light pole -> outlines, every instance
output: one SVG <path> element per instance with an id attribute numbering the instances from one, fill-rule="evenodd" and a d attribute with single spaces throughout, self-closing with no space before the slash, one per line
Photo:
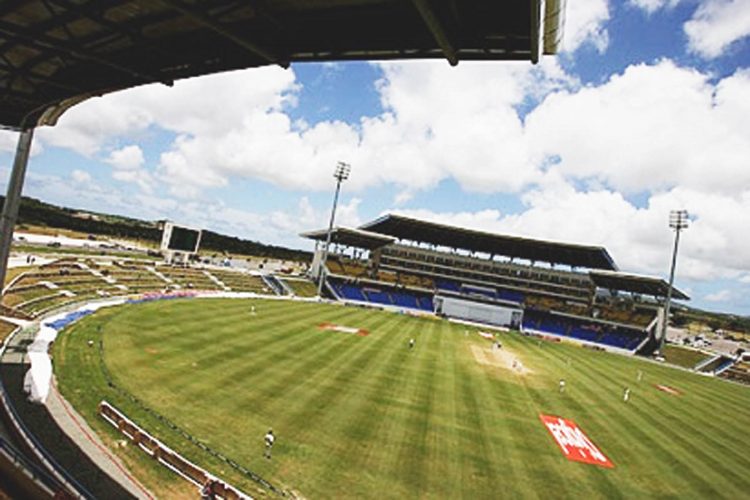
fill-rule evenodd
<path id="1" fill-rule="evenodd" d="M 678 248 L 681 230 L 688 228 L 688 212 L 685 210 L 674 210 L 670 212 L 669 227 L 675 231 L 675 235 L 668 289 L 667 293 L 661 336 L 659 343 L 658 355 L 663 357 L 663 351 L 666 340 L 667 331 L 667 327 L 669 320 L 674 277 L 675 272 Z"/>
<path id="2" fill-rule="evenodd" d="M 317 293 L 320 298 L 322 295 L 323 284 L 325 277 L 326 264 L 331 237 L 335 218 L 335 214 L 342 181 L 348 179 L 351 169 L 351 165 L 347 163 L 339 161 L 336 166 L 334 174 L 334 177 L 337 181 L 329 225 L 322 257 L 320 264 L 318 278 L 319 280 Z"/>

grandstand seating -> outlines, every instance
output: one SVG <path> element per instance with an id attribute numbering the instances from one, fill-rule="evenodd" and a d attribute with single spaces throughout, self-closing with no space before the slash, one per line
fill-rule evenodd
<path id="1" fill-rule="evenodd" d="M 436 279 L 436 285 L 439 290 L 444 290 L 456 292 L 460 292 L 461 288 L 460 284 L 454 281 L 445 279 Z"/>
<path id="2" fill-rule="evenodd" d="M 396 272 L 390 271 L 379 271 L 376 276 L 377 280 L 388 283 L 392 283 L 394 284 L 398 282 L 399 278 Z"/>
<path id="3" fill-rule="evenodd" d="M 153 271 L 143 262 L 132 261 L 94 262 L 90 260 L 64 259 L 25 272 L 14 282 L 2 299 L 2 306 L 12 313 L 22 317 L 34 317 L 56 308 L 85 300 L 104 297 L 156 291 L 167 289 L 222 290 L 226 288 L 215 281 L 212 276 L 222 282 L 226 287 L 236 291 L 249 291 L 259 293 L 272 293 L 261 277 L 233 271 L 206 271 L 199 269 L 168 266 L 159 266 Z"/>
<path id="4" fill-rule="evenodd" d="M 417 309 L 421 308 L 417 297 L 411 294 L 402 292 L 390 292 L 389 294 L 392 300 L 394 305 L 395 305 Z"/>
<path id="5" fill-rule="evenodd" d="M 434 311 L 435 309 L 433 300 L 432 296 L 420 296 L 422 297 L 417 297 L 419 308 L 428 311 Z"/>
<path id="6" fill-rule="evenodd" d="M 744 361 L 736 363 L 732 366 L 722 372 L 720 376 L 726 379 L 750 385 L 750 362 Z"/>
<path id="7" fill-rule="evenodd" d="M 532 309 L 527 309 L 524 314 L 523 324 L 524 328 L 557 335 L 569 337 L 628 350 L 634 350 L 646 338 L 645 333 L 632 329 L 611 325 L 595 323 L 580 319 L 554 314 L 544 311 Z"/>
<path id="8" fill-rule="evenodd" d="M 88 298 L 105 296 L 123 292 L 107 281 L 100 275 L 95 275 L 90 266 L 74 259 L 63 259 L 25 272 L 14 282 L 3 298 L 3 305 L 29 316 L 35 316 L 53 308 Z"/>
<path id="9" fill-rule="evenodd" d="M 363 277 L 367 276 L 367 267 L 359 261 L 349 260 L 342 261 L 344 269 L 344 274 L 357 277 Z"/>
<path id="10" fill-rule="evenodd" d="M 460 292 L 467 295 L 477 295 L 496 300 L 500 300 L 517 303 L 523 303 L 525 298 L 524 294 L 520 292 L 498 288 L 479 287 L 466 284 L 462 284 L 460 287 Z"/>
<path id="11" fill-rule="evenodd" d="M 302 279 L 281 279 L 292 291 L 296 296 L 301 297 L 313 297 L 317 296 L 317 285 L 311 281 L 306 280 Z"/>
<path id="12" fill-rule="evenodd" d="M 248 274 L 243 272 L 211 269 L 209 272 L 228 287 L 232 291 L 243 292 L 266 293 L 273 293 L 260 276 Z"/>
<path id="13" fill-rule="evenodd" d="M 416 292 L 405 288 L 381 286 L 377 287 L 370 285 L 358 284 L 332 279 L 328 279 L 329 283 L 339 297 L 343 299 L 361 302 L 368 302 L 378 304 L 428 311 L 432 312 L 434 308 L 432 296 L 428 294 Z"/>
<path id="14" fill-rule="evenodd" d="M 370 302 L 378 303 L 388 305 L 393 305 L 393 302 L 388 294 L 384 292 L 379 289 L 369 288 L 364 288 L 363 290 L 364 294 Z"/>
<path id="15" fill-rule="evenodd" d="M 326 263 L 326 267 L 328 268 L 329 273 L 341 275 L 346 275 L 346 271 L 343 265 L 337 259 L 333 258 L 329 258 Z"/>
<path id="16" fill-rule="evenodd" d="M 326 262 L 326 266 L 329 272 L 336 275 L 358 277 L 368 277 L 368 268 L 360 261 L 348 258 L 340 255 L 330 254 Z M 395 280 L 395 275 L 393 279 Z"/>
<path id="17" fill-rule="evenodd" d="M 351 285 L 344 283 L 337 283 L 333 282 L 331 285 L 340 297 L 349 300 L 359 301 L 363 301 L 363 302 L 368 300 L 364 294 L 359 286 Z"/>
<path id="18" fill-rule="evenodd" d="M 203 271 L 195 269 L 169 266 L 160 266 L 155 269 L 160 273 L 184 289 L 215 290 L 222 290 L 221 286 L 207 276 Z"/>
<path id="19" fill-rule="evenodd" d="M 488 298 L 495 299 L 496 297 L 496 293 L 494 289 L 489 289 L 482 287 L 482 288 L 474 286 L 463 284 L 460 289 L 461 293 L 468 295 L 477 295 Z"/>
<path id="20" fill-rule="evenodd" d="M 428 289 L 435 289 L 435 284 L 433 280 L 427 277 L 417 275 L 403 272 L 397 273 L 398 278 L 398 282 L 402 285 L 407 286 L 418 287 Z"/>
<path id="21" fill-rule="evenodd" d="M 636 308 L 632 303 L 620 304 L 615 304 L 604 302 L 599 302 L 595 307 L 595 317 L 605 320 L 619 323 L 636 325 L 645 327 L 649 325 L 656 315 L 656 310 L 650 309 Z"/>
<path id="22" fill-rule="evenodd" d="M 485 286 L 501 286 L 507 289 L 520 289 L 555 295 L 564 298 L 583 298 L 589 295 L 590 283 L 585 273 L 566 272 L 491 260 L 479 259 L 465 255 L 440 253 L 436 251 L 399 245 L 392 245 L 382 249 L 380 263 L 382 268 L 444 278 L 481 283 Z"/>
<path id="23" fill-rule="evenodd" d="M 608 304 L 601 304 L 596 304 L 592 317 L 600 320 L 609 321 L 626 325 L 632 325 L 645 328 L 654 320 L 656 312 L 653 310 L 629 308 L 615 308 Z M 541 310 L 553 311 L 585 317 L 590 315 L 590 309 L 587 305 L 580 302 L 570 301 L 543 296 L 528 294 L 525 298 L 525 306 Z"/>

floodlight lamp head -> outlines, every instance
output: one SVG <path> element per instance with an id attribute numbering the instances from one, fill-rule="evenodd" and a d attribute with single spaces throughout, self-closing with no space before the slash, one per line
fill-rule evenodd
<path id="1" fill-rule="evenodd" d="M 688 217 L 688 212 L 685 210 L 674 210 L 670 212 L 669 223 L 669 227 L 673 229 L 678 230 L 687 229 L 689 220 Z"/>
<path id="2" fill-rule="evenodd" d="M 337 164 L 334 174 L 334 178 L 341 181 L 348 179 L 351 169 L 351 165 L 347 163 L 339 161 Z"/>

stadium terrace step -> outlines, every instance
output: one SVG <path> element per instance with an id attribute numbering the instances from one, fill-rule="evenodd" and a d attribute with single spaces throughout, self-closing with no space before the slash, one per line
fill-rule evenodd
<path id="1" fill-rule="evenodd" d="M 223 290 L 225 291 L 229 291 L 231 289 L 218 278 L 212 274 L 207 270 L 203 270 L 203 273 L 218 286 Z"/>
<path id="2" fill-rule="evenodd" d="M 269 274 L 262 274 L 261 277 L 268 287 L 270 289 L 277 295 L 281 295 L 281 296 L 290 294 L 290 293 L 280 280 L 273 275 Z"/>
<path id="3" fill-rule="evenodd" d="M 169 284 L 173 284 L 173 281 L 169 278 L 160 272 L 154 267 L 151 267 L 147 266 L 146 269 L 151 272 L 158 277 L 164 282 Z"/>
<path id="4" fill-rule="evenodd" d="M 313 297 L 317 296 L 317 287 L 315 283 L 309 280 L 300 278 L 283 278 L 282 281 L 284 282 L 286 287 L 290 289 L 292 294 L 299 297 Z"/>
<path id="5" fill-rule="evenodd" d="M 723 356 L 719 354 L 708 358 L 702 361 L 696 365 L 693 369 L 695 371 L 702 372 L 709 371 L 713 370 L 712 366 L 716 364 Z M 707 366 L 710 369 L 706 370 Z"/>

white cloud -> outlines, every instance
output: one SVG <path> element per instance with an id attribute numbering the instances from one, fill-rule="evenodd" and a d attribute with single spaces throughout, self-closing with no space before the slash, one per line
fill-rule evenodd
<path id="1" fill-rule="evenodd" d="M 18 139 L 18 133 L 8 130 L 0 129 L 0 152 L 13 152 L 15 151 Z"/>
<path id="2" fill-rule="evenodd" d="M 630 4 L 643 10 L 650 14 L 655 12 L 658 10 L 666 8 L 672 8 L 679 4 L 681 0 L 629 0 Z"/>
<path id="3" fill-rule="evenodd" d="M 711 59 L 719 57 L 725 54 L 733 44 L 748 37 L 750 33 L 750 2 L 746 0 L 696 0 L 691 3 L 698 4 L 690 19 L 683 24 L 684 33 L 687 37 L 687 50 L 707 59 Z M 648 15 L 662 9 L 670 9 L 681 3 L 685 3 L 685 0 L 630 0 L 630 4 L 644 10 Z"/>
<path id="4" fill-rule="evenodd" d="M 588 86 L 573 92 L 564 91 L 553 93 L 527 117 L 525 130 L 531 143 L 530 149 L 543 157 L 557 157 L 561 160 L 557 166 L 566 176 L 603 182 L 615 189 L 633 193 L 646 190 L 665 189 L 677 185 L 692 189 L 737 194 L 750 184 L 750 170 L 746 159 L 750 157 L 750 136 L 744 132 L 750 128 L 750 71 L 742 70 L 712 85 L 708 76 L 693 69 L 679 67 L 667 60 L 654 65 L 633 65 L 600 86 Z"/>
<path id="5" fill-rule="evenodd" d="M 705 300 L 711 302 L 725 302 L 729 301 L 732 297 L 732 293 L 729 289 L 725 289 L 712 293 L 705 295 Z"/>
<path id="6" fill-rule="evenodd" d="M 105 161 L 117 169 L 122 170 L 136 170 L 142 167 L 145 161 L 143 152 L 138 145 L 129 145 L 117 150 L 112 151 L 109 156 Z"/>
<path id="7" fill-rule="evenodd" d="M 687 206 L 693 219 L 691 226 L 682 236 L 677 278 L 704 281 L 718 279 L 740 279 L 750 267 L 750 239 L 745 232 L 737 230 L 750 210 L 750 190 L 736 198 L 713 194 L 706 194 L 680 188 L 651 195 L 646 205 L 640 209 L 618 193 L 605 189 L 579 190 L 558 179 L 524 195 L 523 200 L 525 207 L 520 213 L 505 215 L 494 209 L 475 212 L 439 213 L 428 210 L 396 209 L 398 213 L 460 226 L 543 239 L 605 246 L 622 270 L 665 276 L 669 270 L 673 235 L 667 225 L 669 210 Z"/>
<path id="8" fill-rule="evenodd" d="M 291 189 L 318 190 L 329 189 L 331 170 L 338 160 L 350 161 L 354 168 L 348 186 L 355 190 L 390 182 L 407 192 L 428 188 L 449 177 L 454 177 L 467 189 L 490 192 L 514 192 L 535 181 L 540 173 L 531 160 L 517 108 L 537 99 L 550 90 L 575 86 L 577 82 L 564 73 L 553 59 L 534 67 L 525 62 L 496 65 L 465 63 L 459 71 L 436 62 L 384 63 L 380 65 L 385 77 L 377 84 L 385 112 L 375 117 L 364 117 L 359 124 L 326 121 L 311 125 L 293 122 L 283 109 L 294 104 L 299 87 L 292 72 L 270 69 L 239 72 L 180 82 L 172 90 L 157 86 L 142 87 L 88 102 L 70 111 L 45 141 L 68 146 L 83 154 L 96 154 L 123 134 L 131 139 L 152 134 L 155 127 L 174 132 L 175 138 L 169 149 L 161 153 L 155 173 L 156 179 L 169 185 L 171 194 L 185 198 L 196 196 L 204 188 L 225 187 L 232 178 L 245 177 L 261 179 Z M 148 185 L 148 179 L 131 173 L 127 165 L 144 163 L 133 145 L 111 152 L 107 161 L 118 167 L 115 178 Z M 87 118 L 113 112 L 123 118 L 110 125 L 99 121 L 94 134 L 86 123 Z"/>
<path id="9" fill-rule="evenodd" d="M 0 129 L 0 153 L 8 153 L 15 154 L 17 147 L 19 134 L 17 132 L 5 129 Z M 43 147 L 39 140 L 33 140 L 32 143 L 31 152 L 30 156 L 33 157 L 39 154 L 43 151 Z"/>
<path id="10" fill-rule="evenodd" d="M 200 198 L 185 200 L 144 192 L 133 193 L 99 184 L 87 172 L 75 169 L 66 177 L 29 171 L 26 178 L 25 195 L 42 199 L 46 202 L 79 209 L 118 214 L 148 220 L 170 219 L 186 224 L 264 243 L 307 249 L 311 247 L 310 242 L 299 237 L 299 233 L 313 229 L 327 227 L 330 206 L 314 207 L 306 196 L 301 197 L 296 206 L 264 213 L 227 206 L 223 201 Z M 337 211 L 337 225 L 356 227 L 363 222 L 358 212 L 361 200 L 355 197 L 342 200 Z M 9 169 L 0 169 L 0 190 L 5 190 Z"/>
<path id="11" fill-rule="evenodd" d="M 155 181 L 153 177 L 148 171 L 143 168 L 145 161 L 142 149 L 137 145 L 129 145 L 116 150 L 111 151 L 109 155 L 104 161 L 113 167 L 112 177 L 119 181 L 137 184 L 142 190 L 149 192 L 153 191 L 155 185 Z"/>
<path id="12" fill-rule="evenodd" d="M 294 73 L 277 67 L 268 67 L 244 71 L 236 71 L 177 81 L 172 88 L 157 84 L 139 87 L 88 100 L 76 106 L 61 117 L 57 126 L 39 129 L 39 139 L 48 144 L 69 148 L 85 156 L 91 156 L 100 151 L 103 145 L 115 137 L 126 135 L 136 138 L 138 134 L 148 134 L 149 127 L 156 126 L 179 134 L 211 136 L 223 136 L 233 129 L 237 120 L 248 114 L 276 111 L 295 102 Z"/>
<path id="13" fill-rule="evenodd" d="M 177 197 L 192 198 L 206 188 L 222 188 L 234 178 L 257 178 L 291 190 L 329 190 L 331 170 L 338 160 L 350 161 L 354 168 L 347 187 L 352 190 L 393 183 L 402 203 L 419 190 L 429 189 L 452 177 L 467 191 L 519 193 L 542 181 L 546 169 L 559 169 L 564 176 L 631 193 L 680 186 L 701 191 L 716 190 L 733 195 L 750 182 L 746 160 L 750 155 L 750 137 L 742 131 L 750 129 L 750 70 L 742 70 L 714 84 L 709 75 L 665 61 L 650 65 L 634 65 L 600 85 L 581 87 L 551 59 L 536 67 L 523 63 L 492 65 L 467 63 L 456 69 L 434 62 L 382 63 L 383 78 L 377 84 L 384 112 L 355 124 L 328 121 L 301 126 L 284 113 L 284 106 L 294 102 L 298 87 L 290 71 L 238 72 L 210 77 L 201 83 L 171 90 L 152 85 L 108 97 L 118 102 L 106 104 L 134 117 L 148 116 L 143 122 L 133 118 L 130 122 L 172 131 L 177 135 L 169 148 L 161 153 L 151 181 L 166 183 Z M 109 154 L 109 162 L 143 162 L 134 146 L 127 146 Z M 230 95 L 230 88 L 237 88 L 239 104 L 204 102 L 200 97 Z M 136 180 L 134 174 L 118 173 L 117 178 L 149 185 L 146 169 Z M 83 148 L 98 151 L 117 138 L 116 134 L 100 138 L 96 145 Z M 139 125 L 128 133 L 131 138 L 150 133 Z M 84 114 L 96 114 L 100 100 L 93 100 Z M 80 122 L 76 107 L 70 111 L 71 123 Z M 244 89 L 259 87 L 259 97 Z M 519 109 L 532 109 L 525 117 Z"/>
<path id="14" fill-rule="evenodd" d="M 75 183 L 80 184 L 86 184 L 91 183 L 92 179 L 91 175 L 87 172 L 79 169 L 76 169 L 71 172 L 71 178 Z"/>
<path id="15" fill-rule="evenodd" d="M 610 18 L 608 0 L 576 0 L 567 2 L 566 6 L 565 23 L 563 35 L 563 49 L 568 52 L 573 52 L 584 45 L 590 44 L 602 54 L 606 49 L 609 42 L 609 36 L 605 26 Z"/>
<path id="16" fill-rule="evenodd" d="M 750 33 L 750 3 L 746 0 L 704 0 L 697 9 L 690 20 L 683 26 L 689 42 L 689 49 L 705 58 L 715 58 L 723 55 L 733 43 L 746 38 Z"/>

